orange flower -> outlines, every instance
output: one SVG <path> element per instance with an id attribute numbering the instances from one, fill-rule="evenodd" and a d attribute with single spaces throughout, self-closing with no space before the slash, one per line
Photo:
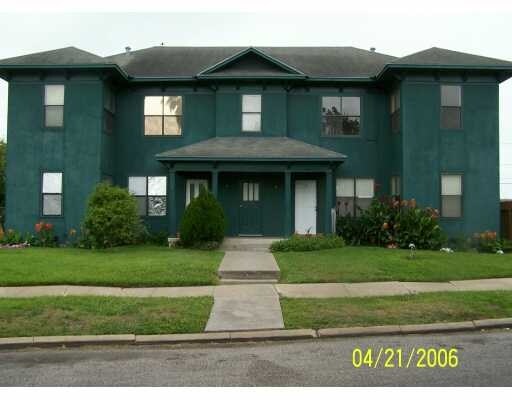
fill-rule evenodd
<path id="1" fill-rule="evenodd" d="M 403 208 L 404 207 L 407 207 L 408 205 L 408 201 L 406 200 L 402 200 L 401 204 Z"/>
<path id="2" fill-rule="evenodd" d="M 413 199 L 411 199 L 409 204 L 411 208 L 416 208 L 416 201 L 413 197 Z"/>
<path id="3" fill-rule="evenodd" d="M 387 222 L 384 222 L 382 226 L 383 231 L 384 230 L 386 230 L 390 227 L 389 226 Z"/>
<path id="4" fill-rule="evenodd" d="M 43 227 L 43 223 L 41 222 L 35 224 L 35 229 L 36 233 L 40 233 L 40 231 L 41 231 Z"/>
<path id="5" fill-rule="evenodd" d="M 51 223 L 48 223 L 44 224 L 44 230 L 49 231 L 51 231 L 53 229 L 53 225 Z"/>

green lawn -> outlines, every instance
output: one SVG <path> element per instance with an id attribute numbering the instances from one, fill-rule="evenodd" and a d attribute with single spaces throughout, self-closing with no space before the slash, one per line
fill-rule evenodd
<path id="1" fill-rule="evenodd" d="M 0 337 L 33 336 L 119 334 L 158 334 L 203 332 L 213 303 L 212 297 L 182 298 L 153 298 L 149 299 L 135 298 L 93 297 L 46 297 L 15 299 L 0 299 Z"/>
<path id="2" fill-rule="evenodd" d="M 354 282 L 395 280 L 402 281 L 440 281 L 508 277 L 512 277 L 512 254 L 503 255 L 471 253 L 445 253 L 438 251 L 417 251 L 416 256 L 413 260 L 408 258 L 409 250 L 396 250 L 374 247 L 345 247 L 340 249 L 325 250 L 308 252 L 278 252 L 274 254 L 281 270 L 281 282 L 288 283 Z"/>
<path id="3" fill-rule="evenodd" d="M 281 305 L 286 329 L 301 328 L 317 328 L 405 324 L 414 324 L 455 321 L 464 321 L 478 319 L 512 317 L 512 292 L 452 292 L 432 293 L 404 296 L 361 298 L 298 299 L 281 298 Z"/>
<path id="4" fill-rule="evenodd" d="M 217 283 L 217 270 L 223 255 L 223 252 L 177 249 L 154 246 L 134 246 L 132 247 L 122 247 L 106 250 L 91 250 L 67 248 L 0 249 L 0 286 L 37 285 L 66 284 L 132 287 L 155 286 L 182 286 L 209 285 Z"/>

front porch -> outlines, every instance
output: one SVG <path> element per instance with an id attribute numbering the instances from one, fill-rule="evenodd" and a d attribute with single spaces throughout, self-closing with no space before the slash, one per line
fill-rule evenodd
<path id="1" fill-rule="evenodd" d="M 168 167 L 168 215 L 170 236 L 178 233 L 180 220 L 187 205 L 199 192 L 200 186 L 206 186 L 221 203 L 227 218 L 226 236 L 245 236 L 286 237 L 295 232 L 303 234 L 331 233 L 333 228 L 332 213 L 335 204 L 334 171 L 346 158 L 341 154 L 289 138 L 237 138 L 215 138 L 159 154 L 155 157 Z"/>

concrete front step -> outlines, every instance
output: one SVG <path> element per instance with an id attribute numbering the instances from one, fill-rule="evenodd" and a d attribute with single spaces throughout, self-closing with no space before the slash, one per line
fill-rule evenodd
<path id="1" fill-rule="evenodd" d="M 226 251 L 218 271 L 218 276 L 222 279 L 249 280 L 278 280 L 280 276 L 280 271 L 272 254 L 268 252 L 248 251 Z"/>
<path id="2" fill-rule="evenodd" d="M 231 285 L 250 284 L 274 284 L 278 283 L 278 279 L 221 279 L 220 282 L 221 285 Z"/>
<path id="3" fill-rule="evenodd" d="M 241 251 L 264 252 L 268 252 L 270 246 L 273 242 L 282 239 L 280 238 L 254 237 L 235 237 L 233 238 L 225 238 L 221 246 L 221 250 L 226 251 Z"/>

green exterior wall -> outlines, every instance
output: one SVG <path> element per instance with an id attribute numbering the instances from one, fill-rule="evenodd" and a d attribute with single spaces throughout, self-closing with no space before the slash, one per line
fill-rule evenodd
<path id="1" fill-rule="evenodd" d="M 346 154 L 348 159 L 329 176 L 329 165 L 286 163 L 269 166 L 252 163 L 234 165 L 174 165 L 176 181 L 175 195 L 168 197 L 168 209 L 175 219 L 175 228 L 171 227 L 171 216 L 144 218 L 149 230 L 175 234 L 184 211 L 186 179 L 198 178 L 207 179 L 211 188 L 211 171 L 219 171 L 218 196 L 228 217 L 227 235 L 239 235 L 240 184 L 244 179 L 260 180 L 262 200 L 260 207 L 263 214 L 261 233 L 268 236 L 284 236 L 294 229 L 294 211 L 294 184 L 296 179 L 317 179 L 318 232 L 330 231 L 328 209 L 335 205 L 335 179 L 341 177 L 375 178 L 376 196 L 389 195 L 391 175 L 401 176 L 403 198 L 414 198 L 422 205 L 440 208 L 440 172 L 461 172 L 464 177 L 463 217 L 456 220 L 442 220 L 442 225 L 450 235 L 469 234 L 487 229 L 499 230 L 498 140 L 498 85 L 495 79 L 483 76 L 454 76 L 413 75 L 382 84 L 335 84 L 331 86 L 307 85 L 291 88 L 281 84 L 248 84 L 186 85 L 116 84 L 116 109 L 113 134 L 103 132 L 103 92 L 106 83 L 97 75 L 85 74 L 70 76 L 13 76 L 9 83 L 8 145 L 6 227 L 22 231 L 33 231 L 33 226 L 40 218 L 41 171 L 64 171 L 64 217 L 43 219 L 54 223 L 58 234 L 64 241 L 69 228 L 79 229 L 88 195 L 96 183 L 106 177 L 126 188 L 129 176 L 169 175 L 168 167 L 155 160 L 155 154 L 218 136 L 258 135 L 263 136 L 286 136 Z M 179 137 L 148 137 L 143 134 L 143 100 L 146 95 L 183 95 L 183 135 Z M 321 96 L 361 96 L 361 134 L 355 137 L 324 138 L 321 133 Z M 463 129 L 454 133 L 439 129 L 440 83 L 458 81 L 463 87 Z M 59 130 L 43 129 L 43 85 L 50 82 L 66 84 L 64 129 Z M 241 94 L 262 94 L 262 133 L 250 134 L 241 132 Z M 401 128 L 399 133 L 391 133 L 389 109 L 389 92 L 395 85 L 401 88 Z M 287 201 L 286 170 L 291 171 L 290 197 Z"/>

